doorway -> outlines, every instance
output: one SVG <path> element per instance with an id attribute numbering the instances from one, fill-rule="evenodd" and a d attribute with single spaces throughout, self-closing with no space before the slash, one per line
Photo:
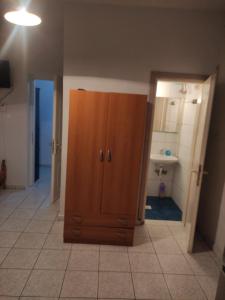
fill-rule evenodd
<path id="1" fill-rule="evenodd" d="M 163 73 L 153 72 L 151 76 L 151 84 L 148 123 L 146 135 L 146 141 L 144 153 L 144 159 L 142 183 L 142 199 L 139 211 L 146 223 L 157 224 L 152 222 L 175 224 L 180 224 L 185 230 L 185 247 L 191 252 L 193 247 L 194 237 L 202 177 L 204 174 L 204 160 L 215 84 L 215 75 L 209 76 Z"/>
<path id="2" fill-rule="evenodd" d="M 29 127 L 30 131 L 29 138 L 29 186 L 35 185 L 42 186 L 48 190 L 50 203 L 52 203 L 58 200 L 60 195 L 61 158 L 62 123 L 62 78 L 58 77 L 53 80 L 49 79 L 39 79 L 30 78 L 29 83 L 29 99 L 30 103 L 29 112 Z"/>
<path id="3" fill-rule="evenodd" d="M 35 98 L 35 143 L 34 147 L 35 149 L 34 172 L 34 180 L 35 182 L 39 181 L 50 185 L 51 177 L 51 171 L 52 161 L 51 157 L 52 147 L 52 132 L 53 110 L 54 86 L 54 82 L 49 80 L 34 80 Z"/>

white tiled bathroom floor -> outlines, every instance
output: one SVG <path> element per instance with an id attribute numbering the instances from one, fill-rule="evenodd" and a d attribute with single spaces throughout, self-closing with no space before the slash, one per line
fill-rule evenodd
<path id="1" fill-rule="evenodd" d="M 18 299 L 27 300 L 43 298 L 54 298 L 127 299 L 174 299 L 195 300 L 206 299 L 211 300 L 215 299 L 215 294 L 219 270 L 211 252 L 206 251 L 191 255 L 186 253 L 183 246 L 184 238 L 184 232 L 181 225 L 173 222 L 157 222 L 151 221 L 143 226 L 136 228 L 134 247 L 128 247 L 76 244 L 63 244 L 63 222 L 57 219 L 58 205 L 49 205 L 49 186 L 47 181 L 41 180 L 37 185 L 25 191 L 0 191 L 0 300 Z"/>

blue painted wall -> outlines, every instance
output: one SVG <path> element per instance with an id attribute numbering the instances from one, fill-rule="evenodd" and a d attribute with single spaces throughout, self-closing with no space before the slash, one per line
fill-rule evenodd
<path id="1" fill-rule="evenodd" d="M 35 87 L 40 88 L 40 142 L 39 157 L 40 165 L 46 166 L 50 166 L 51 164 L 51 146 L 50 146 L 52 138 L 52 125 L 53 107 L 54 85 L 53 81 L 41 80 L 36 80 L 35 83 Z"/>

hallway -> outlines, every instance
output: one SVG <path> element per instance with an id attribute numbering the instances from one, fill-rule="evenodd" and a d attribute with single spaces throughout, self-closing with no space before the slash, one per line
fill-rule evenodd
<path id="1" fill-rule="evenodd" d="M 136 228 L 135 237 L 135 245 L 131 247 L 107 246 L 101 245 L 63 244 L 63 222 L 57 220 L 58 206 L 49 204 L 49 182 L 44 178 L 39 180 L 35 186 L 24 191 L 0 191 L 0 300 L 10 296 L 15 299 L 29 297 L 61 298 L 122 299 L 185 299 L 196 300 L 203 299 L 214 300 L 218 275 L 218 269 L 212 253 L 203 247 L 202 252 L 192 255 L 185 253 L 183 245 L 184 237 L 183 228 L 175 222 L 162 223 L 155 221 L 149 221 L 143 226 Z"/>

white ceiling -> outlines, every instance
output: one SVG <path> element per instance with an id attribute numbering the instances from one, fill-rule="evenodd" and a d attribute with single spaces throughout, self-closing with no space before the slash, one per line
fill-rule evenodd
<path id="1" fill-rule="evenodd" d="M 46 6 L 46 3 L 52 2 L 56 3 L 56 1 L 59 3 L 62 2 L 86 3 L 103 4 L 117 5 L 124 6 L 148 7 L 157 8 L 171 8 L 176 9 L 197 10 L 220 11 L 225 11 L 225 0 L 5 0 L 0 0 L 0 11 L 5 8 L 11 7 L 15 7 L 19 6 L 24 3 L 29 3 L 33 8 L 33 6 L 37 7 Z"/>
<path id="2" fill-rule="evenodd" d="M 214 10 L 219 11 L 225 11 L 225 0 L 67 0 L 65 1 L 85 3 L 107 4 L 115 5 L 132 6 L 152 7 L 159 8 L 173 8 L 177 9 L 196 10 L 206 10 L 210 11 Z"/>

